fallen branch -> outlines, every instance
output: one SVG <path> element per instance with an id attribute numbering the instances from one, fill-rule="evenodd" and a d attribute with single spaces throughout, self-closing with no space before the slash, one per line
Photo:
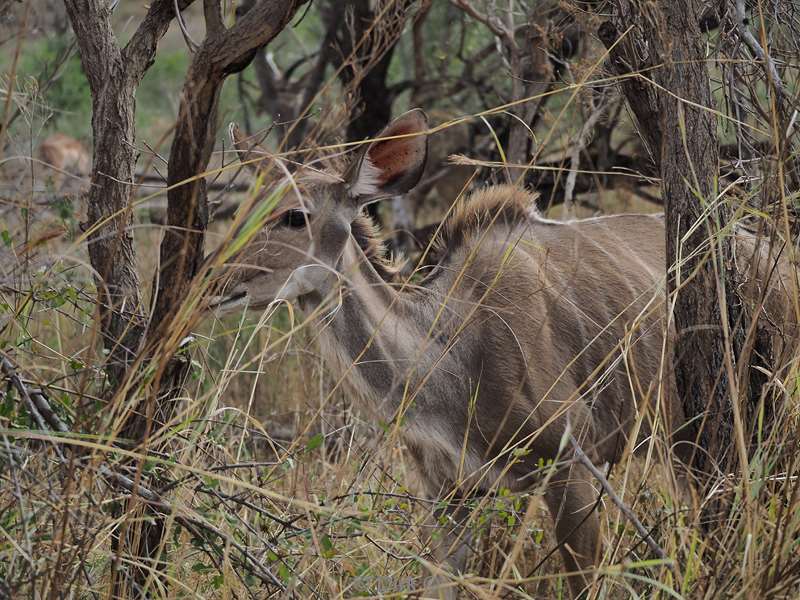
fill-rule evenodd
<path id="1" fill-rule="evenodd" d="M 570 434 L 570 441 L 573 447 L 575 459 L 589 470 L 601 485 L 609 498 L 619 509 L 623 515 L 634 527 L 653 552 L 661 559 L 666 560 L 671 560 L 666 553 L 651 536 L 649 532 L 638 519 L 632 511 L 617 494 L 603 473 L 597 468 L 583 451 L 574 435 Z"/>

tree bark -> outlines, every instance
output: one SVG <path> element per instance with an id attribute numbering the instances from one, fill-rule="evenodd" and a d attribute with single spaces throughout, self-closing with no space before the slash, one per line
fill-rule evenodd
<path id="1" fill-rule="evenodd" d="M 165 33 L 175 13 L 175 5 L 169 0 L 155 0 L 125 48 L 120 48 L 113 32 L 110 9 L 97 0 L 86 2 L 66 0 L 66 7 L 77 41 L 83 68 L 89 83 L 92 96 L 92 122 L 94 145 L 92 174 L 87 203 L 88 250 L 95 276 L 101 336 L 107 355 L 105 369 L 110 381 L 109 393 L 115 393 L 128 374 L 129 368 L 140 349 L 145 328 L 145 312 L 142 302 L 132 227 L 134 217 L 131 202 L 137 154 L 135 148 L 135 92 L 146 71 L 154 62 L 158 42 Z M 121 430 L 121 435 L 139 441 L 129 418 Z M 119 592 L 127 590 L 126 578 L 119 579 L 115 570 L 113 587 Z M 127 545 L 117 536 L 113 543 L 118 553 Z M 180 0 L 179 9 L 185 8 L 193 0 Z M 141 581 L 147 576 L 140 570 L 136 578 Z"/>
<path id="2" fill-rule="evenodd" d="M 284 2 L 276 0 L 262 0 L 231 28 L 209 35 L 195 55 L 189 68 L 181 97 L 178 120 L 169 158 L 168 184 L 172 186 L 191 178 L 207 169 L 213 149 L 217 126 L 217 105 L 222 86 L 227 77 L 242 70 L 251 62 L 257 49 L 269 43 L 285 26 L 303 0 Z M 168 193 L 168 227 L 161 245 L 161 260 L 151 332 L 156 335 L 160 327 L 173 315 L 184 299 L 204 257 L 204 235 L 208 220 L 205 178 L 199 178 L 171 189 Z"/>
<path id="3" fill-rule="evenodd" d="M 647 44 L 659 37 L 651 16 L 640 15 L 635 9 L 633 3 L 626 0 L 619 0 L 615 6 L 615 20 L 603 22 L 598 31 L 598 36 L 609 50 L 608 68 L 616 75 L 627 75 L 635 71 L 641 71 L 647 77 L 653 77 L 660 57 L 654 47 Z M 640 137 L 644 141 L 651 158 L 657 166 L 661 160 L 662 122 L 660 115 L 660 100 L 657 89 L 648 81 L 635 77 L 626 77 L 620 85 L 634 116 Z M 625 31 L 631 26 L 635 27 L 620 41 L 620 31 Z"/>
<path id="4" fill-rule="evenodd" d="M 146 449 L 152 433 L 167 425 L 172 416 L 191 362 L 175 355 L 192 322 L 178 317 L 204 260 L 204 241 L 208 220 L 207 186 L 204 178 L 193 178 L 207 169 L 216 138 L 218 101 L 225 78 L 239 72 L 251 62 L 257 50 L 271 41 L 287 24 L 303 1 L 261 0 L 245 16 L 229 29 L 224 28 L 219 0 L 204 0 L 207 35 L 190 64 L 184 84 L 176 127 L 169 158 L 168 173 L 167 224 L 160 249 L 160 265 L 155 284 L 152 315 L 145 351 L 157 361 L 156 372 L 143 408 L 130 414 L 125 430 Z M 154 565 L 157 573 L 164 569 L 164 561 L 154 562 L 163 550 L 166 530 L 163 517 L 154 517 L 141 522 L 135 554 Z M 135 583 L 142 594 L 147 592 L 146 583 L 151 569 L 135 571 Z M 168 582 L 161 577 L 161 588 Z"/>
<path id="5" fill-rule="evenodd" d="M 733 434 L 732 403 L 737 402 L 736 382 L 729 379 L 726 359 L 735 365 L 744 335 L 735 294 L 737 287 L 733 256 L 733 238 L 720 235 L 720 229 L 732 221 L 732 212 L 726 203 L 716 203 L 718 172 L 718 147 L 716 118 L 712 111 L 695 107 L 714 108 L 700 30 L 696 16 L 703 8 L 698 0 L 665 3 L 663 35 L 664 58 L 669 62 L 664 74 L 664 87 L 676 96 L 662 94 L 662 138 L 661 153 L 662 195 L 665 204 L 667 260 L 676 262 L 676 269 L 668 278 L 670 294 L 676 294 L 674 316 L 678 337 L 674 354 L 677 388 L 687 417 L 705 416 L 705 423 L 699 420 L 692 424 L 699 448 L 693 455 L 690 464 L 703 473 L 709 474 L 718 467 L 727 470 Z M 703 224 L 692 231 L 696 223 Z"/>
<path id="6" fill-rule="evenodd" d="M 153 64 L 158 42 L 165 33 L 174 15 L 174 4 L 169 0 L 155 0 L 125 48 L 119 47 L 112 28 L 109 8 L 97 0 L 86 2 L 66 0 L 67 13 L 75 33 L 83 68 L 89 83 L 92 96 L 92 123 L 94 146 L 91 180 L 87 201 L 87 221 L 83 226 L 88 232 L 88 248 L 98 290 L 98 306 L 103 344 L 108 356 L 105 367 L 113 391 L 120 384 L 139 348 L 144 330 L 144 317 L 132 230 L 133 214 L 130 204 L 137 154 L 135 150 L 135 91 L 148 68 Z M 185 9 L 194 0 L 180 0 L 179 9 Z"/>
<path id="7" fill-rule="evenodd" d="M 133 214 L 130 204 L 135 168 L 135 90 L 154 59 L 158 40 L 163 36 L 176 11 L 172 0 L 155 0 L 125 49 L 119 49 L 111 24 L 111 10 L 98 0 L 65 0 L 93 98 L 94 161 L 88 203 L 89 256 L 96 273 L 101 330 L 108 357 L 106 368 L 114 390 L 127 377 L 129 367 L 142 348 L 146 324 L 132 232 Z M 267 44 L 284 26 L 302 1 L 261 0 L 245 18 L 229 30 L 224 29 L 219 1 L 204 0 L 208 36 L 191 63 L 184 90 L 169 165 L 169 184 L 179 183 L 206 169 L 214 144 L 217 101 L 225 78 L 250 63 L 257 47 Z M 202 178 L 171 190 L 168 195 L 168 225 L 161 249 L 161 264 L 147 349 L 159 348 L 162 356 L 170 356 L 177 348 L 163 347 L 163 339 L 174 339 L 174 330 L 166 337 L 171 318 L 184 299 L 203 259 L 203 240 L 208 218 L 205 182 Z M 131 410 L 121 432 L 146 450 L 153 423 L 166 424 L 186 373 L 185 361 L 163 360 L 144 412 Z M 144 523 L 142 532 L 128 536 L 129 551 L 147 561 L 155 558 L 163 543 L 164 522 L 159 519 Z M 152 569 L 150 565 L 115 581 L 116 594 L 125 597 L 146 594 L 146 583 Z M 180 10 L 191 4 L 191 0 L 180 0 Z"/>
<path id="8" fill-rule="evenodd" d="M 662 199 L 665 206 L 668 291 L 670 303 L 674 299 L 674 320 L 677 337 L 670 351 L 675 372 L 677 389 L 696 446 L 687 453 L 688 465 L 706 482 L 720 468 L 730 468 L 733 428 L 732 405 L 738 401 L 737 382 L 728 379 L 742 346 L 746 326 L 737 301 L 732 238 L 720 232 L 732 219 L 731 209 L 724 203 L 717 202 L 718 156 L 717 126 L 698 15 L 702 14 L 700 0 L 678 0 L 657 5 L 616 0 L 615 23 L 603 23 L 598 35 L 610 49 L 610 68 L 621 75 L 638 70 L 664 88 L 667 94 L 640 77 L 627 78 L 621 86 L 661 174 Z M 618 31 L 628 31 L 625 39 L 618 42 Z"/>

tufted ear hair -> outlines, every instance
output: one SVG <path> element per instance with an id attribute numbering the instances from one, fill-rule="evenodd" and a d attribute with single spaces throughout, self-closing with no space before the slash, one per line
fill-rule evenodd
<path id="1" fill-rule="evenodd" d="M 354 198 L 361 204 L 383 197 L 405 193 L 414 187 L 419 181 L 425 166 L 427 155 L 427 136 L 428 122 L 426 114 L 420 109 L 414 109 L 398 117 L 385 127 L 356 162 L 346 178 L 350 197 Z"/>
<path id="2" fill-rule="evenodd" d="M 241 132 L 241 131 L 236 123 L 230 123 L 228 130 L 231 141 L 242 163 L 256 175 L 267 170 L 271 162 L 270 153 L 250 137 Z M 255 160 L 263 157 L 263 160 Z"/>

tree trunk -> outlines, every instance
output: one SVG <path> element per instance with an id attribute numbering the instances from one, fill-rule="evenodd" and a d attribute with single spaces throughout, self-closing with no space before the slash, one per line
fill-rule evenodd
<path id="1" fill-rule="evenodd" d="M 96 274 L 101 330 L 108 359 L 106 367 L 114 391 L 130 374 L 128 368 L 140 351 L 145 324 L 132 230 L 133 218 L 130 202 L 135 163 L 135 90 L 154 59 L 158 40 L 162 37 L 175 13 L 173 0 L 156 0 L 124 50 L 118 47 L 111 25 L 111 10 L 99 1 L 65 1 L 93 98 L 94 160 L 88 206 L 89 255 Z M 161 250 L 161 267 L 154 304 L 153 321 L 148 336 L 147 351 L 162 360 L 143 412 L 132 404 L 122 403 L 130 410 L 122 429 L 122 435 L 133 439 L 145 452 L 154 423 L 166 424 L 187 371 L 186 361 L 168 359 L 178 348 L 170 343 L 188 324 L 170 322 L 185 298 L 203 259 L 204 233 L 208 218 L 205 182 L 202 178 L 170 190 L 168 198 L 168 224 Z M 204 1 L 208 36 L 190 64 L 169 164 L 169 184 L 176 184 L 206 169 L 214 144 L 217 101 L 225 78 L 250 63 L 256 48 L 269 42 L 283 28 L 301 2 L 259 1 L 245 20 L 228 30 L 224 28 L 219 1 Z M 153 561 L 164 542 L 163 519 L 144 520 L 141 531 L 124 530 L 116 549 L 152 562 L 114 581 L 115 593 L 121 597 L 146 594 L 148 576 L 161 566 Z M 192 0 L 180 0 L 178 8 L 184 9 Z M 134 515 L 135 506 L 129 502 L 128 511 Z"/>
<path id="2" fill-rule="evenodd" d="M 129 200 L 137 155 L 135 149 L 135 108 L 134 92 L 138 84 L 125 74 L 125 65 L 116 57 L 111 61 L 106 75 L 108 82 L 103 94 L 93 97 L 92 125 L 94 140 L 94 158 L 92 184 L 89 190 L 87 224 L 91 229 L 88 241 L 89 258 L 95 270 L 103 343 L 108 353 L 106 368 L 113 390 L 121 383 L 138 350 L 144 326 L 144 316 L 132 229 L 134 215 Z"/>
<path id="3" fill-rule="evenodd" d="M 736 295 L 736 274 L 733 261 L 733 238 L 719 233 L 733 218 L 729 206 L 717 202 L 718 158 L 717 127 L 701 31 L 697 20 L 702 8 L 700 0 L 678 0 L 657 5 L 616 0 L 615 23 L 605 22 L 598 35 L 610 50 L 609 67 L 621 75 L 640 69 L 656 80 L 668 93 L 639 78 L 627 78 L 621 85 L 661 176 L 662 199 L 665 205 L 668 290 L 677 337 L 671 351 L 678 392 L 696 446 L 685 453 L 689 464 L 706 484 L 717 469 L 731 467 L 733 427 L 732 402 L 738 402 L 737 381 L 730 379 L 742 346 L 746 325 Z M 618 41 L 618 32 L 629 30 L 624 40 Z"/>
<path id="4" fill-rule="evenodd" d="M 66 0 L 66 7 L 77 41 L 83 68 L 89 83 L 93 102 L 92 123 L 94 144 L 92 176 L 87 201 L 88 252 L 95 274 L 102 341 L 107 354 L 105 369 L 110 381 L 109 395 L 116 393 L 129 373 L 129 367 L 139 352 L 145 327 L 145 311 L 142 303 L 133 234 L 133 212 L 130 204 L 137 156 L 135 149 L 135 92 L 146 71 L 154 62 L 157 44 L 174 16 L 175 6 L 170 0 L 159 0 L 153 3 L 126 47 L 119 47 L 111 25 L 111 11 L 97 1 L 85 2 Z M 142 440 L 128 417 L 119 434 L 136 442 Z M 127 575 L 120 578 L 115 569 L 113 577 L 116 593 L 127 595 L 129 581 Z M 130 541 L 117 536 L 113 541 L 117 556 L 131 549 Z M 137 570 L 140 583 L 146 576 L 147 570 Z M 184 9 L 192 0 L 182 0 L 178 7 Z M 129 407 L 124 400 L 119 406 Z"/>
<path id="5" fill-rule="evenodd" d="M 702 473 L 709 474 L 718 467 L 727 470 L 731 453 L 733 425 L 732 404 L 737 401 L 736 382 L 729 379 L 727 366 L 732 366 L 739 355 L 744 334 L 739 318 L 733 252 L 733 238 L 720 235 L 720 229 L 732 221 L 732 212 L 725 203 L 717 203 L 718 155 L 717 125 L 714 113 L 689 104 L 714 109 L 701 34 L 696 16 L 702 8 L 698 0 L 685 0 L 664 4 L 663 55 L 668 62 L 662 84 L 676 96 L 662 94 L 661 110 L 663 135 L 661 149 L 662 195 L 665 204 L 667 258 L 676 263 L 675 272 L 668 275 L 669 293 L 676 294 L 674 316 L 678 339 L 673 351 L 677 388 L 687 417 L 705 416 L 705 424 L 698 419 L 692 426 L 699 447 L 689 463 Z M 703 225 L 692 230 L 697 222 Z"/>
<path id="6" fill-rule="evenodd" d="M 261 0 L 229 30 L 223 24 L 220 2 L 213 0 L 205 0 L 204 7 L 207 35 L 190 64 L 184 84 L 175 132 L 169 157 L 167 223 L 160 249 L 160 265 L 154 286 L 153 317 L 147 336 L 146 350 L 158 364 L 144 409 L 132 414 L 126 428 L 146 448 L 152 433 L 166 427 L 173 414 L 190 366 L 190 361 L 175 355 L 193 320 L 182 313 L 184 302 L 191 299 L 192 289 L 204 260 L 204 242 L 208 219 L 207 186 L 204 178 L 193 178 L 207 170 L 215 144 L 218 101 L 225 79 L 245 68 L 252 60 L 257 50 L 271 41 L 286 25 L 303 1 Z M 164 569 L 164 561 L 154 562 L 164 549 L 166 529 L 163 516 L 141 521 L 136 554 L 154 565 L 156 574 Z M 144 592 L 149 570 L 137 570 L 136 583 Z M 167 586 L 163 578 L 160 586 Z"/>
<path id="7" fill-rule="evenodd" d="M 83 226 L 88 232 L 88 249 L 97 287 L 100 328 L 104 347 L 108 355 L 106 369 L 113 390 L 119 385 L 138 350 L 143 330 L 144 312 L 141 302 L 139 277 L 136 268 L 136 254 L 132 232 L 133 214 L 129 206 L 136 158 L 135 147 L 135 90 L 139 82 L 138 72 L 127 65 L 111 28 L 109 13 L 96 5 L 88 9 L 68 0 L 67 9 L 74 28 L 83 65 L 92 93 L 92 124 L 94 143 L 94 159 L 87 201 L 87 221 Z"/>

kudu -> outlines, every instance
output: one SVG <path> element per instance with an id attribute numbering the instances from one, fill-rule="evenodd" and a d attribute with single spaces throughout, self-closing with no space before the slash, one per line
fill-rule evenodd
<path id="1" fill-rule="evenodd" d="M 395 281 L 371 223 L 361 212 L 367 203 L 409 191 L 416 183 L 425 164 L 427 120 L 422 110 L 414 110 L 395 119 L 342 174 L 300 166 L 293 174 L 293 180 L 263 229 L 225 268 L 226 288 L 211 303 L 222 312 L 238 308 L 263 309 L 278 301 L 296 302 L 306 314 L 324 315 L 318 339 L 328 365 L 350 382 L 369 409 L 385 423 L 395 423 L 430 495 L 441 497 L 451 491 L 445 539 L 439 547 L 440 558 L 457 572 L 465 568 L 467 532 L 463 527 L 466 494 L 485 494 L 500 486 L 519 492 L 544 477 L 545 496 L 574 596 L 590 583 L 600 550 L 598 490 L 586 466 L 570 459 L 569 432 L 596 464 L 618 460 L 626 445 L 651 436 L 657 422 L 667 448 L 680 446 L 683 414 L 673 392 L 673 375 L 664 357 L 665 226 L 661 216 L 623 215 L 559 223 L 543 219 L 535 212 L 532 194 L 509 186 L 486 187 L 459 204 L 442 228 L 438 265 L 419 283 Z M 234 141 L 242 159 L 255 159 L 262 150 L 251 147 L 234 132 Z M 752 250 L 752 237 L 741 242 Z"/>
<path id="2" fill-rule="evenodd" d="M 91 172 L 92 162 L 91 156 L 77 139 L 62 133 L 56 133 L 49 136 L 41 142 L 38 151 L 40 161 L 46 167 L 54 188 L 58 191 L 64 191 L 64 188 L 76 189 L 84 185 L 80 178 L 88 176 Z"/>

